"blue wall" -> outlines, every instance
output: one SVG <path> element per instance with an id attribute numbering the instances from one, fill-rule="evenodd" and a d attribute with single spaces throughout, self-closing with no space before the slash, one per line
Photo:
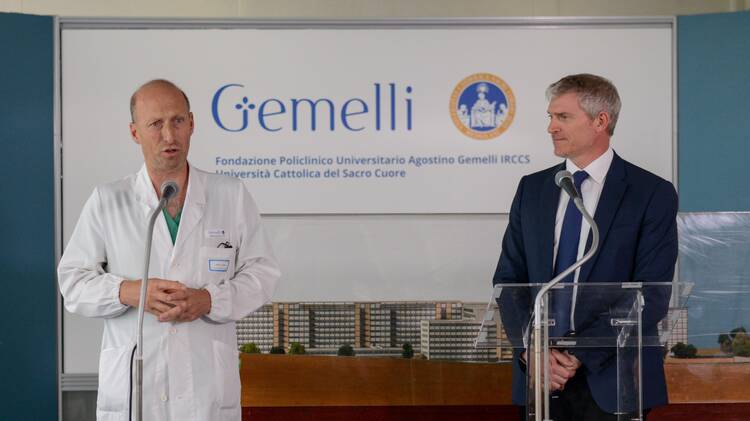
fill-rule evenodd
<path id="1" fill-rule="evenodd" d="M 750 12 L 678 17 L 678 130 L 680 210 L 684 212 L 701 211 L 750 211 L 750 175 L 748 171 L 750 158 Z"/>
<path id="2" fill-rule="evenodd" d="M 0 343 L 0 420 L 53 420 L 57 418 L 57 330 L 56 313 L 57 291 L 55 272 L 54 233 L 53 138 L 53 17 L 48 17 L 0 13 L 0 158 L 0 194 L 3 199 L 0 208 Z"/>

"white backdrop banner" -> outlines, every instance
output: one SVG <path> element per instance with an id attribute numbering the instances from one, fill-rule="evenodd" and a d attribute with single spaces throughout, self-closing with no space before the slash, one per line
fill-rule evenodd
<path id="1" fill-rule="evenodd" d="M 610 78 L 619 88 L 624 104 L 614 141 L 614 149 L 624 157 L 670 180 L 672 173 L 672 39 L 671 27 L 590 27 L 532 28 L 521 27 L 424 29 L 198 30 L 64 30 L 62 41 L 64 179 L 66 210 L 76 213 L 94 185 L 137 171 L 143 158 L 127 132 L 129 95 L 141 84 L 153 78 L 168 78 L 182 87 L 190 97 L 196 123 L 189 160 L 199 168 L 244 179 L 264 214 L 370 213 L 508 213 L 519 177 L 562 161 L 552 155 L 547 126 L 545 87 L 567 73 L 590 72 Z"/>
<path id="2" fill-rule="evenodd" d="M 138 29 L 105 29 L 95 21 L 92 29 L 62 28 L 62 239 L 66 242 L 93 187 L 139 170 L 143 157 L 128 133 L 130 95 L 140 84 L 157 77 L 173 80 L 189 94 L 196 122 L 189 160 L 203 169 L 242 177 L 265 215 L 264 221 L 284 274 L 272 301 L 399 301 L 436 300 L 486 304 L 507 218 L 507 213 L 520 176 L 562 162 L 553 155 L 547 128 L 545 87 L 569 73 L 591 72 L 610 78 L 619 89 L 624 104 L 612 146 L 621 156 L 671 181 L 673 168 L 672 117 L 672 27 L 669 23 L 575 24 L 539 20 L 542 24 L 467 28 L 467 23 L 429 28 L 300 29 L 294 26 L 276 29 L 160 29 L 155 26 Z M 96 373 L 102 322 L 64 313 L 64 371 Z"/>

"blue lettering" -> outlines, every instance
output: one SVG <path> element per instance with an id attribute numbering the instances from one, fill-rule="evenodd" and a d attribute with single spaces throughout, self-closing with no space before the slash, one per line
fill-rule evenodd
<path id="1" fill-rule="evenodd" d="M 247 96 L 243 98 L 244 104 L 236 104 L 235 108 L 242 111 L 242 125 L 237 129 L 232 129 L 225 126 L 222 121 L 219 115 L 219 101 L 224 91 L 230 87 L 244 87 L 243 85 L 237 84 L 227 84 L 218 89 L 214 95 L 212 101 L 212 107 L 211 105 L 213 119 L 220 128 L 226 131 L 233 132 L 238 132 L 244 130 L 248 127 L 248 109 L 254 108 L 253 104 L 246 105 L 248 104 Z"/>
<path id="2" fill-rule="evenodd" d="M 291 98 L 287 99 L 273 98 L 251 101 L 248 96 L 242 96 L 236 101 L 239 94 L 234 88 L 244 88 L 244 85 L 233 83 L 225 84 L 217 89 L 211 100 L 211 113 L 214 121 L 220 129 L 230 132 L 242 132 L 251 127 L 251 119 L 257 119 L 258 128 L 270 132 L 275 132 L 290 128 L 288 119 L 271 117 L 285 114 L 290 110 L 291 130 L 297 132 L 305 125 L 309 115 L 309 127 L 312 132 L 317 131 L 319 117 L 323 121 L 322 126 L 332 132 L 336 130 L 337 117 L 345 130 L 357 132 L 369 129 L 377 131 L 385 130 L 397 131 L 397 120 L 404 116 L 405 130 L 411 131 L 413 127 L 414 107 L 412 96 L 413 87 L 407 84 L 403 90 L 394 82 L 371 84 L 374 89 L 374 96 L 365 98 L 359 97 L 342 98 L 343 102 L 339 111 L 335 100 L 327 98 Z M 364 114 L 373 114 L 373 120 L 356 117 Z M 324 103 L 326 110 L 320 110 Z M 232 93 L 226 96 L 231 89 Z"/>
<path id="3" fill-rule="evenodd" d="M 281 130 L 281 127 L 277 128 L 269 128 L 266 124 L 265 120 L 267 116 L 268 117 L 285 113 L 286 110 L 284 105 L 281 101 L 277 99 L 272 98 L 262 102 L 259 108 L 258 113 L 258 120 L 261 127 L 266 130 L 275 132 Z M 265 108 L 269 103 L 274 103 L 278 104 L 279 110 L 272 112 L 266 112 Z"/>
<path id="4" fill-rule="evenodd" d="M 354 128 L 350 126 L 348 119 L 351 116 L 357 115 L 364 114 L 368 112 L 368 108 L 366 103 L 361 99 L 357 98 L 353 98 L 345 102 L 341 110 L 341 117 L 342 125 L 349 130 L 354 131 L 360 131 L 364 129 L 363 127 Z M 359 111 L 348 112 L 349 105 L 356 102 L 362 106 Z"/>
<path id="5" fill-rule="evenodd" d="M 389 83 L 390 97 L 390 106 L 391 126 L 391 130 L 395 132 L 396 126 L 396 104 L 395 99 L 396 95 L 395 88 L 395 83 Z"/>
<path id="6" fill-rule="evenodd" d="M 298 114 L 298 104 L 303 103 L 309 104 L 311 112 L 311 131 L 316 131 L 316 122 L 317 118 L 316 115 L 317 105 L 321 102 L 328 104 L 330 126 L 330 130 L 334 131 L 334 105 L 331 100 L 325 98 L 314 101 L 305 98 L 299 99 L 292 98 L 292 117 L 293 131 L 297 131 Z"/>
<path id="7" fill-rule="evenodd" d="M 376 83 L 374 84 L 375 88 L 375 121 L 376 131 L 380 131 L 381 124 L 380 123 L 380 113 L 381 115 L 380 106 L 380 83 Z"/>
<path id="8" fill-rule="evenodd" d="M 412 99 L 410 98 L 406 98 L 407 116 L 407 130 L 411 130 L 412 128 Z M 411 85 L 406 87 L 406 91 L 407 95 L 412 93 L 412 89 Z"/>

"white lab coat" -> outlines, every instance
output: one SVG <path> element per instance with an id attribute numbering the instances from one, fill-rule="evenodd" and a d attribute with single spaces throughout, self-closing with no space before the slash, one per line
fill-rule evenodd
<path id="1" fill-rule="evenodd" d="M 261 226 L 256 205 L 240 180 L 207 173 L 190 166 L 188 187 L 176 241 L 173 247 L 164 216 L 158 217 L 154 228 L 149 277 L 177 280 L 192 288 L 204 288 L 210 293 L 212 305 L 210 313 L 190 323 L 162 323 L 149 313 L 145 314 L 143 343 L 144 365 L 144 420 L 238 421 L 241 417 L 237 341 L 234 321 L 244 317 L 270 300 L 280 273 L 268 240 Z M 58 278 L 66 310 L 79 315 L 104 318 L 104 329 L 99 367 L 99 385 L 96 416 L 99 421 L 127 420 L 130 356 L 135 342 L 137 310 L 119 303 L 119 285 L 123 279 L 138 279 L 142 278 L 145 238 L 149 213 L 157 206 L 158 199 L 144 166 L 138 173 L 95 189 L 85 205 L 58 267 Z M 218 244 L 229 241 L 233 248 L 219 248 Z"/>

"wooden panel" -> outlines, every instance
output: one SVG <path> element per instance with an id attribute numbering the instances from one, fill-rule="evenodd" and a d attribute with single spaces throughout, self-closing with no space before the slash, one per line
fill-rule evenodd
<path id="1" fill-rule="evenodd" d="M 498 406 L 410 406 L 374 407 L 370 406 L 316 407 L 296 407 L 274 408 L 269 407 L 251 408 L 243 408 L 242 421 L 273 421 L 284 420 L 307 421 L 419 421 L 466 421 L 489 420 L 519 420 L 517 407 L 508 405 Z M 658 408 L 649 414 L 648 421 L 684 421 L 688 420 L 713 421 L 750 421 L 750 404 L 677 404 Z"/>
<path id="2" fill-rule="evenodd" d="M 655 408 L 648 416 L 648 421 L 683 421 L 687 420 L 714 421 L 745 421 L 750 420 L 750 404 L 671 404 L 664 407 Z"/>
<path id="3" fill-rule="evenodd" d="M 482 364 L 384 358 L 333 357 L 324 356 L 252 355 L 243 354 L 241 372 L 243 381 L 242 398 L 243 407 L 345 406 L 349 407 L 364 406 L 499 406 L 511 404 L 511 368 L 509 364 Z M 736 362 L 730 359 L 715 360 L 711 359 L 679 360 L 668 359 L 665 366 L 670 403 L 750 403 L 750 362 Z"/>
<path id="4" fill-rule="evenodd" d="M 276 421 L 283 420 L 306 421 L 407 421 L 447 421 L 518 420 L 518 410 L 516 406 L 506 405 L 502 406 L 385 406 L 329 407 L 243 408 L 242 421 Z"/>
<path id="5" fill-rule="evenodd" d="M 736 361 L 726 358 L 720 359 L 701 358 L 697 359 L 667 359 L 665 366 L 665 371 L 667 378 L 669 398 L 671 403 L 689 403 L 750 402 L 750 362 L 744 361 Z"/>
<path id="6" fill-rule="evenodd" d="M 392 358 L 372 358 L 243 354 L 241 367 L 242 387 L 242 406 L 249 407 L 327 406 L 446 405 L 497 405 L 510 404 L 511 371 L 509 364 L 486 364 L 460 363 Z"/>

